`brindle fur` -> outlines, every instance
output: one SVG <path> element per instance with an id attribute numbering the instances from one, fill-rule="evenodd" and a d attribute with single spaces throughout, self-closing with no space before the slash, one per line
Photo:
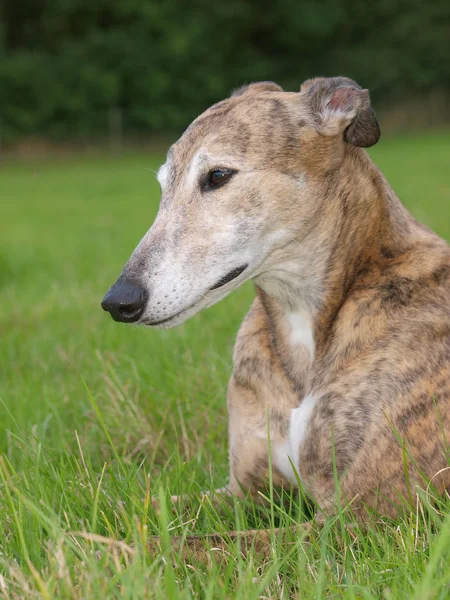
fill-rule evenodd
<path id="1" fill-rule="evenodd" d="M 415 501 L 417 489 L 424 489 L 430 480 L 440 495 L 450 486 L 448 440 L 450 436 L 450 250 L 446 243 L 409 214 L 363 148 L 377 142 L 380 131 L 366 92 L 348 78 L 316 79 L 303 83 L 300 93 L 287 93 L 271 82 L 251 85 L 207 110 L 194 122 L 169 152 L 171 167 L 163 190 L 162 213 L 178 210 L 184 217 L 172 241 L 178 248 L 188 245 L 190 260 L 200 264 L 209 251 L 207 229 L 198 239 L 192 233 L 199 210 L 195 194 L 183 193 L 183 173 L 200 149 L 219 156 L 229 156 L 253 177 L 242 178 L 238 193 L 225 189 L 217 199 L 226 209 L 210 205 L 220 224 L 220 209 L 242 218 L 244 238 L 249 222 L 261 215 L 269 225 L 289 234 L 274 244 L 254 278 L 257 296 L 239 331 L 234 352 L 234 366 L 228 392 L 230 476 L 228 492 L 240 497 L 250 493 L 256 500 L 268 477 L 268 415 L 272 447 L 287 439 L 291 411 L 311 395 L 318 398 L 298 453 L 299 475 L 309 495 L 316 501 L 323 515 L 336 511 L 335 468 L 339 478 L 341 497 L 351 502 L 356 518 L 367 519 L 366 507 L 391 518 Z M 313 358 L 305 346 L 292 344 L 286 316 L 295 311 L 310 316 L 315 349 Z M 126 268 L 137 277 L 139 260 L 149 268 L 164 251 L 162 227 L 157 226 Z M 289 485 L 274 464 L 274 484 Z"/>

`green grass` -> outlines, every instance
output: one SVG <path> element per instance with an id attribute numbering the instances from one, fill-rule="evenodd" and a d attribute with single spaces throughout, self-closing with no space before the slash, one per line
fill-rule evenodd
<path id="1" fill-rule="evenodd" d="M 156 516 L 150 499 L 176 493 L 195 494 L 225 484 L 227 477 L 227 422 L 225 395 L 235 334 L 254 294 L 250 284 L 174 331 L 151 331 L 116 324 L 101 311 L 99 302 L 155 216 L 160 192 L 153 172 L 163 160 L 163 156 L 133 156 L 48 163 L 0 165 L 0 412 L 0 593 L 6 598 L 325 598 L 450 598 L 450 519 L 444 516 L 450 505 L 444 502 L 437 514 L 424 500 L 414 515 L 367 532 L 343 529 L 345 514 L 313 533 L 309 541 L 291 535 L 283 541 L 274 536 L 271 558 L 265 559 L 252 552 L 244 559 L 233 541 L 225 558 L 207 565 L 170 554 L 168 537 L 258 526 L 269 527 L 272 521 L 283 526 L 304 518 L 299 500 L 294 494 L 290 510 L 259 510 L 237 502 L 222 516 L 209 504 L 196 502 Z M 371 153 L 401 198 L 417 217 L 448 239 L 450 235 L 450 134 L 385 139 Z M 163 553 L 148 551 L 149 536 L 163 533 Z"/>

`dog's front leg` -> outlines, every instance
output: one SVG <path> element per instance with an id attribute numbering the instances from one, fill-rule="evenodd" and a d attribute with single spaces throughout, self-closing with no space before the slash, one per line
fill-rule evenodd
<path id="1" fill-rule="evenodd" d="M 232 377 L 229 387 L 228 395 L 229 421 L 229 447 L 230 479 L 228 489 L 235 496 L 248 498 L 258 503 L 264 503 L 271 485 L 276 489 L 289 489 L 296 481 L 287 455 L 289 418 L 290 410 L 268 402 L 263 394 L 257 395 L 256 390 L 245 388 Z"/>
<path id="2" fill-rule="evenodd" d="M 259 431 L 252 427 L 251 421 L 243 419 L 241 414 L 232 409 L 229 402 L 230 411 L 229 434 L 229 454 L 230 472 L 228 484 L 224 487 L 191 495 L 190 494 L 174 495 L 170 496 L 168 504 L 170 508 L 174 509 L 200 501 L 201 503 L 210 502 L 219 510 L 230 504 L 233 498 L 248 499 L 258 503 L 263 502 L 263 496 L 260 492 L 266 491 L 271 478 L 274 488 L 289 487 L 289 482 L 284 479 L 273 460 L 269 460 L 269 447 L 268 428 L 264 423 Z M 275 449 L 282 441 L 274 430 L 274 436 L 272 440 L 272 456 Z M 160 510 L 160 503 L 158 498 L 153 498 L 153 507 L 158 513 Z M 261 420 L 265 419 L 263 414 Z"/>

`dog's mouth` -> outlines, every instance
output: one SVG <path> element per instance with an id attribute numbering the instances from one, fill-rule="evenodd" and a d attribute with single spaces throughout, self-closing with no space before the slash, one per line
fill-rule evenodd
<path id="1" fill-rule="evenodd" d="M 246 264 L 239 267 L 232 269 L 228 274 L 224 276 L 213 285 L 208 291 L 212 291 L 218 289 L 236 278 L 245 271 L 249 264 Z M 166 324 L 175 319 L 184 313 L 187 312 L 193 308 L 198 304 L 199 300 L 185 308 L 171 316 L 157 321 L 144 321 L 143 324 L 154 327 Z"/>
<path id="2" fill-rule="evenodd" d="M 248 265 L 246 264 L 245 264 L 232 270 L 213 285 L 210 289 L 210 290 L 214 290 L 219 288 L 236 278 L 246 269 Z"/>

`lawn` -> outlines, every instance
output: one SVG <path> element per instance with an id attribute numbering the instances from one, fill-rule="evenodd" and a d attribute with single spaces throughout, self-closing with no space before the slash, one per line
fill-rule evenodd
<path id="1" fill-rule="evenodd" d="M 234 337 L 254 293 L 249 283 L 225 300 L 175 330 L 155 331 L 116 324 L 100 309 L 100 301 L 153 219 L 158 208 L 159 190 L 154 173 L 164 156 L 140 154 L 128 156 L 0 165 L 0 414 L 0 591 L 4 598 L 209 598 L 365 598 L 450 598 L 450 518 L 444 516 L 450 501 L 433 510 L 424 500 L 412 517 L 367 532 L 346 529 L 344 513 L 305 540 L 291 534 L 282 540 L 274 534 L 270 558 L 240 553 L 239 544 L 230 540 L 225 557 L 217 556 L 210 564 L 171 554 L 169 537 L 258 526 L 286 525 L 305 518 L 302 500 L 294 494 L 290 507 L 261 510 L 237 502 L 221 515 L 210 503 L 194 501 L 199 490 L 222 486 L 227 479 L 227 420 L 225 400 Z M 384 139 L 370 152 L 406 205 L 421 220 L 450 240 L 450 134 L 427 135 Z M 164 511 L 164 498 L 173 493 L 189 493 L 194 500 L 176 511 Z M 162 552 L 151 551 L 148 539 L 162 533 Z M 152 508 L 151 497 L 161 498 L 163 506 L 159 515 Z"/>

